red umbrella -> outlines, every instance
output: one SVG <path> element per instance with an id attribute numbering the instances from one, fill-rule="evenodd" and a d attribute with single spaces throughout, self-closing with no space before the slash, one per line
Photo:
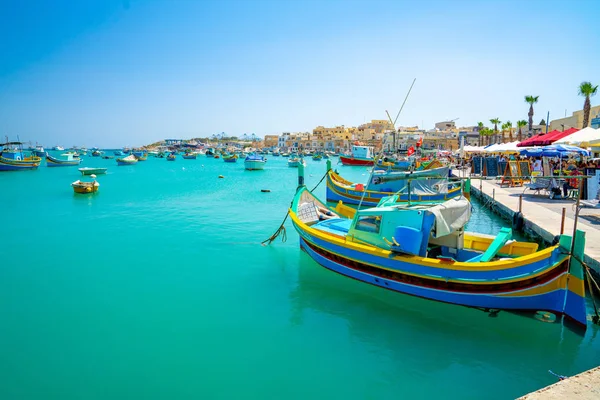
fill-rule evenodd
<path id="1" fill-rule="evenodd" d="M 544 135 L 540 133 L 540 134 L 537 135 L 523 141 L 517 144 L 517 147 L 522 147 L 533 146 L 532 142 Z"/>
<path id="2" fill-rule="evenodd" d="M 571 128 L 565 131 L 557 131 L 557 132 L 552 134 L 552 135 L 549 134 L 545 137 L 541 139 L 542 141 L 541 145 L 548 145 L 553 143 L 558 140 L 570 135 L 576 132 L 580 129 L 575 128 Z"/>
<path id="3" fill-rule="evenodd" d="M 538 146 L 543 145 L 555 135 L 562 132 L 556 130 L 554 130 L 549 132 L 538 137 L 536 140 L 532 141 L 531 145 Z M 550 142 L 551 143 L 546 143 L 548 144 L 552 143 Z"/>

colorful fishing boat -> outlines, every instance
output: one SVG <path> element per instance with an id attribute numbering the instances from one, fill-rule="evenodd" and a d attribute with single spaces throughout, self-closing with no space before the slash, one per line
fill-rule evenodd
<path id="1" fill-rule="evenodd" d="M 100 185 L 96 180 L 96 176 L 97 175 L 93 174 L 89 176 L 94 180 L 89 182 L 78 180 L 71 184 L 75 193 L 80 194 L 86 194 L 93 193 L 97 192 Z"/>
<path id="2" fill-rule="evenodd" d="M 98 157 L 102 155 L 102 152 L 99 150 L 94 150 L 93 152 L 92 150 L 91 156 L 94 157 Z"/>
<path id="3" fill-rule="evenodd" d="M 342 156 L 341 154 L 339 158 L 343 165 L 360 166 L 370 166 L 374 165 L 374 154 L 373 147 L 367 146 L 354 145 L 352 148 L 352 156 Z"/>
<path id="4" fill-rule="evenodd" d="M 186 153 L 182 155 L 183 160 L 184 159 L 197 159 L 197 154 L 195 153 Z"/>
<path id="5" fill-rule="evenodd" d="M 81 159 L 78 157 L 74 157 L 73 154 L 69 153 L 62 154 L 63 159 L 56 158 L 47 153 L 46 156 L 47 166 L 50 167 L 78 166 L 81 162 Z"/>
<path id="6" fill-rule="evenodd" d="M 36 146 L 32 151 L 32 153 L 34 156 L 42 158 L 43 157 L 46 155 L 46 151 L 45 151 L 43 146 L 39 145 L 36 144 Z"/>
<path id="7" fill-rule="evenodd" d="M 385 197 L 396 194 L 397 202 L 438 202 L 445 201 L 463 194 L 469 198 L 470 186 L 470 181 L 464 181 L 464 185 L 459 181 L 448 181 L 449 167 L 441 167 L 436 169 L 411 172 L 387 171 L 375 171 L 366 185 L 351 182 L 343 178 L 336 172 L 330 169 L 327 173 L 326 186 L 326 200 L 334 202 L 341 201 L 346 204 L 369 206 L 374 207 Z"/>
<path id="8" fill-rule="evenodd" d="M 314 155 L 313 153 L 312 159 L 315 161 L 320 161 L 324 158 L 323 157 L 320 153 L 315 153 Z"/>
<path id="9" fill-rule="evenodd" d="M 107 168 L 102 168 L 86 167 L 85 167 L 77 169 L 85 176 L 86 175 L 91 175 L 106 174 Z"/>
<path id="10" fill-rule="evenodd" d="M 467 198 L 455 198 L 440 204 L 419 205 L 397 204 L 396 200 L 384 198 L 377 207 L 357 211 L 339 202 L 335 209 L 330 209 L 301 184 L 296 193 L 289 214 L 300 237 L 300 247 L 321 266 L 348 277 L 386 289 L 437 301 L 485 309 L 547 311 L 566 316 L 585 328 L 586 322 L 584 271 L 581 261 L 585 243 L 585 233 L 577 230 L 571 258 L 571 236 L 561 234 L 558 244 L 539 251 L 537 243 L 513 242 L 511 229 L 503 228 L 496 237 L 465 232 L 464 227 L 470 216 L 471 206 Z M 299 168 L 299 181 L 303 182 L 303 168 Z"/>
<path id="11" fill-rule="evenodd" d="M 57 151 L 64 151 L 64 148 L 60 146 L 56 145 L 58 146 L 54 146 L 52 149 L 52 150 Z"/>
<path id="12" fill-rule="evenodd" d="M 116 161 L 119 166 L 126 165 L 130 165 L 135 164 L 139 161 L 138 160 L 133 154 L 131 154 L 127 156 L 122 158 L 117 158 Z"/>
<path id="13" fill-rule="evenodd" d="M 215 157 L 215 153 L 213 149 L 212 148 L 208 148 L 205 153 L 205 156 L 211 158 Z"/>
<path id="14" fill-rule="evenodd" d="M 41 162 L 41 158 L 36 156 L 30 156 L 26 155 L 22 148 L 22 142 L 7 142 L 2 145 L 2 149 L 0 152 L 0 171 L 13 171 L 20 170 L 37 169 Z"/>
<path id="15" fill-rule="evenodd" d="M 176 155 L 172 153 L 171 153 L 166 157 L 167 161 L 175 161 L 176 159 Z"/>
<path id="16" fill-rule="evenodd" d="M 244 165 L 246 170 L 260 170 L 264 169 L 264 166 L 267 160 L 266 158 L 260 155 L 253 153 L 249 154 L 248 154 L 244 161 Z"/>
<path id="17" fill-rule="evenodd" d="M 229 163 L 236 163 L 238 158 L 238 155 L 236 154 L 223 154 L 223 161 Z"/>
<path id="18" fill-rule="evenodd" d="M 116 156 L 122 156 L 125 154 L 122 151 L 118 150 L 116 151 L 115 151 L 112 153 Z"/>

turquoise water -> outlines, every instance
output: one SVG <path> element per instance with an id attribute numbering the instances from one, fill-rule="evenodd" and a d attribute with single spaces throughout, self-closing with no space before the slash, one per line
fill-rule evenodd
<path id="1" fill-rule="evenodd" d="M 597 365 L 600 354 L 597 327 L 590 327 L 583 337 L 557 324 L 543 323 L 527 316 L 502 311 L 495 319 L 480 311 L 406 296 L 356 282 L 321 268 L 298 248 L 298 236 L 288 222 L 287 242 L 264 247 L 259 244 L 278 228 L 295 190 L 297 169 L 287 167 L 285 158 L 270 157 L 265 171 L 244 171 L 242 162 L 227 164 L 219 159 L 182 160 L 149 159 L 134 166 L 117 167 L 115 161 L 86 157 L 81 166 L 109 166 L 108 175 L 99 176 L 100 191 L 93 195 L 74 195 L 69 184 L 80 177 L 76 168 L 45 168 L 33 171 L 0 174 L 3 218 L 3 257 L 0 269 L 0 399 L 42 399 L 355 398 L 387 399 L 406 398 L 512 398 L 555 382 L 548 369 L 568 376 Z M 505 224 L 477 208 L 470 227 L 489 234 Z M 325 163 L 309 161 L 306 169 L 307 185 L 312 188 L 324 174 Z M 342 174 L 352 180 L 366 180 L 366 168 L 338 166 Z M 316 192 L 324 198 L 324 185 Z"/>

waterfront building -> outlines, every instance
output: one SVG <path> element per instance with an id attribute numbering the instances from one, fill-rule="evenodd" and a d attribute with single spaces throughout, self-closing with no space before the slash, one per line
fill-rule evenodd
<path id="1" fill-rule="evenodd" d="M 579 129 L 583 128 L 583 116 L 584 118 L 583 110 L 580 110 L 573 112 L 571 116 L 557 119 L 551 121 L 549 127 L 549 131 L 556 130 L 562 131 L 571 128 L 575 128 Z M 600 105 L 598 105 L 590 108 L 590 123 L 593 118 L 600 117 Z M 599 120 L 596 121 L 600 124 Z"/>

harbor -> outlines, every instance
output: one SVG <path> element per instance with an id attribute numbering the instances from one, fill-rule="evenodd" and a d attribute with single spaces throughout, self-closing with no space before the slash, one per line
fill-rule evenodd
<path id="1" fill-rule="evenodd" d="M 461 2 L 208 0 L 185 2 L 93 1 L 85 2 L 10 3 L 0 15 L 6 37 L 0 69 L 0 209 L 2 216 L 0 279 L 0 400 L 327 399 L 490 399 L 597 399 L 600 393 L 600 83 L 597 69 L 600 55 L 590 44 L 598 39 L 597 16 L 584 0 L 568 2 L 519 2 L 495 0 Z"/>

